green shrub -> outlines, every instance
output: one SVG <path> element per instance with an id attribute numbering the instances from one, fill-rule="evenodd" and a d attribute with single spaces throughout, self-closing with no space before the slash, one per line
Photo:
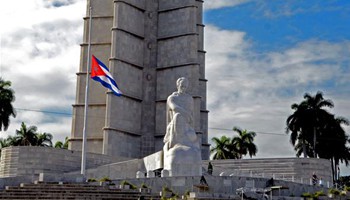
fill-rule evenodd
<path id="1" fill-rule="evenodd" d="M 86 181 L 89 182 L 96 182 L 98 181 L 94 178 L 90 178 Z"/>
<path id="2" fill-rule="evenodd" d="M 162 190 L 164 193 L 167 192 L 173 193 L 173 191 L 169 188 L 166 186 L 165 185 L 162 189 Z"/>
<path id="3" fill-rule="evenodd" d="M 162 189 L 162 195 L 161 200 L 170 200 L 178 198 L 178 195 L 173 192 L 173 190 L 166 186 L 163 186 Z M 171 193 L 171 198 L 166 198 L 166 193 Z"/>
<path id="4" fill-rule="evenodd" d="M 104 177 L 99 180 L 101 182 L 111 182 L 111 178 L 110 180 L 108 177 Z"/>
<path id="5" fill-rule="evenodd" d="M 303 197 L 308 198 L 312 198 L 312 194 L 308 192 L 304 193 L 300 196 Z"/>
<path id="6" fill-rule="evenodd" d="M 350 186 L 345 186 L 344 190 L 346 191 L 350 191 Z"/>
<path id="7" fill-rule="evenodd" d="M 137 187 L 133 184 L 125 180 L 124 180 L 119 184 L 121 185 L 125 186 L 123 185 L 129 185 L 130 187 L 130 189 L 137 189 Z"/>
<path id="8" fill-rule="evenodd" d="M 144 183 L 142 183 L 140 187 L 141 188 L 147 189 L 149 187 Z"/>
<path id="9" fill-rule="evenodd" d="M 328 192 L 329 194 L 338 195 L 340 194 L 340 191 L 337 189 L 331 188 Z"/>
<path id="10" fill-rule="evenodd" d="M 317 198 L 321 196 L 326 196 L 326 194 L 322 191 L 318 191 L 314 193 L 313 197 Z"/>

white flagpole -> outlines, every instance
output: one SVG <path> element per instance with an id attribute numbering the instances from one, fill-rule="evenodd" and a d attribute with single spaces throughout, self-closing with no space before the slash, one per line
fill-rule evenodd
<path id="1" fill-rule="evenodd" d="M 82 144 L 82 152 L 81 169 L 81 173 L 85 178 L 86 160 L 86 153 L 87 133 L 87 123 L 88 109 L 88 105 L 89 85 L 89 81 L 90 77 L 89 76 L 91 61 L 91 36 L 92 16 L 92 7 L 90 7 L 89 10 L 89 28 L 88 45 L 88 49 L 86 73 L 86 85 L 85 98 L 84 117 L 83 137 Z"/>

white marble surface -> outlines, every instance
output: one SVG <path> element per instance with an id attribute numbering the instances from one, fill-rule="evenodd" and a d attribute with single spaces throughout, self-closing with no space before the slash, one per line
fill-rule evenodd
<path id="1" fill-rule="evenodd" d="M 176 83 L 178 91 L 170 95 L 167 100 L 167 125 L 166 134 L 164 138 L 164 146 L 163 150 L 164 154 L 164 169 L 169 171 L 169 176 L 198 176 L 202 175 L 201 166 L 201 151 L 199 143 L 199 140 L 193 127 L 193 115 L 194 105 L 192 96 L 186 93 L 189 83 L 187 79 L 181 76 Z"/>

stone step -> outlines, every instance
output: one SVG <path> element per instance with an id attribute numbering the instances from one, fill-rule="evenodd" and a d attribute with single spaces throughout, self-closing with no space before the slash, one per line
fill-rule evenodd
<path id="1" fill-rule="evenodd" d="M 0 192 L 0 199 L 14 199 L 12 200 L 21 199 L 84 199 L 88 200 L 93 199 L 99 200 L 106 199 L 104 200 L 114 199 L 125 200 L 138 199 L 142 195 L 145 200 L 160 200 L 159 194 L 143 194 L 135 190 L 110 189 L 106 186 L 93 185 L 89 184 L 53 183 L 49 183 L 37 182 L 33 184 L 20 184 L 20 186 L 12 187 L 6 187 L 6 189 Z"/>
<path id="2" fill-rule="evenodd" d="M 1 197 L 0 195 L 0 199 L 4 199 L 19 200 L 38 199 L 44 199 L 48 200 L 50 199 L 57 200 L 70 199 L 89 200 L 93 200 L 91 199 L 98 200 L 136 200 L 140 198 L 138 197 L 122 197 L 124 198 L 118 197 L 90 197 L 92 196 L 87 197 L 73 196 L 69 197 L 53 196 L 42 197 L 34 196 L 15 197 L 13 196 L 5 197 Z M 146 200 L 160 200 L 160 198 L 157 198 L 154 197 L 150 198 L 143 198 Z"/>
<path id="3" fill-rule="evenodd" d="M 16 190 L 4 191 L 4 193 L 11 194 L 21 194 L 25 193 L 25 194 L 29 193 L 38 194 L 57 193 L 66 194 L 93 194 L 97 193 L 102 194 L 112 194 L 127 195 L 131 195 L 140 194 L 137 192 L 126 192 L 108 191 L 101 191 L 95 190 L 97 191 L 79 190 L 73 190 L 67 191 L 62 189 L 48 190 L 40 190 L 34 191 L 29 189 L 25 189 L 23 190 Z"/>
<path id="4" fill-rule="evenodd" d="M 140 194 L 126 195 L 110 194 L 106 195 L 97 193 L 93 194 L 85 194 L 81 193 L 75 194 L 61 194 L 63 193 L 55 194 L 51 193 L 45 194 L 25 193 L 17 194 L 13 193 L 15 194 L 0 194 L 0 199 L 137 199 L 141 196 Z M 148 195 L 141 195 L 144 196 L 144 199 L 152 199 L 157 200 L 155 199 L 160 199 L 160 197 L 155 195 L 154 196 Z"/>
<path id="5" fill-rule="evenodd" d="M 140 196 L 129 196 L 125 197 L 115 196 L 91 196 L 93 195 L 87 196 L 78 196 L 74 195 L 70 196 L 60 196 L 56 195 L 38 196 L 33 195 L 17 196 L 12 196 L 14 195 L 9 196 L 5 196 L 1 195 L 0 198 L 1 199 L 57 199 L 86 199 L 90 200 L 93 199 L 97 200 L 104 199 L 112 199 L 127 200 L 131 199 L 134 200 L 139 199 Z M 162 199 L 158 196 L 154 196 L 150 197 L 144 197 L 145 200 L 158 200 Z"/>
<path id="6" fill-rule="evenodd" d="M 73 186 L 48 186 L 50 187 L 42 186 L 37 186 L 33 185 L 31 186 L 24 186 L 26 187 L 20 186 L 8 186 L 7 185 L 6 190 L 20 190 L 25 189 L 38 190 L 55 189 L 73 190 L 88 190 L 93 191 L 97 190 L 102 191 L 102 190 L 115 191 L 121 191 L 121 189 L 116 188 L 102 187 L 88 186 L 84 187 L 80 186 L 75 187 Z M 124 190 L 127 192 L 130 190 Z M 132 191 L 131 189 L 130 192 Z"/>
<path id="7" fill-rule="evenodd" d="M 27 190 L 21 190 L 5 191 L 1 194 L 14 195 L 21 195 L 25 194 L 42 195 L 53 194 L 72 195 L 80 194 L 85 195 L 96 195 L 94 194 L 103 195 L 112 195 L 125 196 L 138 195 L 141 193 L 135 192 L 120 192 L 114 191 L 116 192 L 110 191 L 96 191 L 76 190 L 72 191 L 58 190 L 51 190 L 37 191 L 33 191 L 29 189 L 25 189 Z"/>
<path id="8" fill-rule="evenodd" d="M 138 197 L 142 195 L 138 194 L 134 194 L 130 195 L 124 194 L 123 195 L 119 194 L 107 194 L 95 193 L 91 194 L 79 193 L 72 194 L 66 193 L 67 194 L 61 193 L 50 193 L 42 194 L 44 193 L 39 194 L 35 193 L 14 193 L 10 194 L 1 194 L 0 196 L 3 197 L 70 197 L 89 198 L 119 198 Z M 149 195 L 144 195 L 142 196 L 149 197 L 153 197 Z"/>

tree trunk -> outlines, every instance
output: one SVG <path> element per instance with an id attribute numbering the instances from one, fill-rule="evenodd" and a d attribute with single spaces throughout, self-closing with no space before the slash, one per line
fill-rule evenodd
<path id="1" fill-rule="evenodd" d="M 340 177 L 338 176 L 340 176 L 339 173 L 340 169 L 339 168 L 339 158 L 334 158 L 335 166 L 335 172 L 336 180 L 338 181 Z"/>
<path id="2" fill-rule="evenodd" d="M 316 149 L 316 127 L 314 127 L 314 131 L 313 142 L 313 148 L 314 158 L 317 158 Z"/>
<path id="3" fill-rule="evenodd" d="M 307 158 L 306 147 L 304 137 L 303 139 L 303 150 L 304 158 Z"/>
<path id="4" fill-rule="evenodd" d="M 331 158 L 331 167 L 332 173 L 333 185 L 335 182 L 335 166 L 334 161 L 332 156 Z"/>

